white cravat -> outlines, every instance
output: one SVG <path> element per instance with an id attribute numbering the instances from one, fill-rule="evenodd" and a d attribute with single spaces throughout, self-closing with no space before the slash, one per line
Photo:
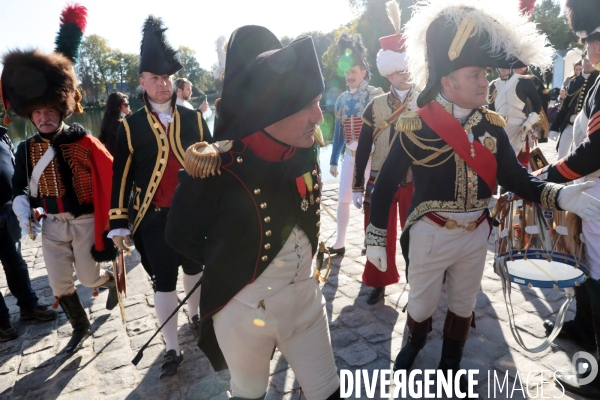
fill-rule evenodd
<path id="1" fill-rule="evenodd" d="M 171 100 L 167 102 L 162 104 L 155 103 L 149 99 L 148 100 L 152 111 L 157 113 L 162 124 L 166 127 L 173 121 L 172 114 Z"/>
<path id="2" fill-rule="evenodd" d="M 455 118 L 459 119 L 464 123 L 467 117 L 471 114 L 472 110 L 473 109 L 467 109 L 457 106 L 459 105 L 453 104 L 453 114 Z"/>
<path id="3" fill-rule="evenodd" d="M 582 72 L 581 75 L 585 78 L 583 79 L 588 79 L 590 75 L 590 73 L 586 73 Z"/>
<path id="4" fill-rule="evenodd" d="M 410 90 L 410 89 L 402 91 L 399 90 L 394 87 L 394 92 L 395 90 L 396 94 L 401 102 L 404 102 Z"/>

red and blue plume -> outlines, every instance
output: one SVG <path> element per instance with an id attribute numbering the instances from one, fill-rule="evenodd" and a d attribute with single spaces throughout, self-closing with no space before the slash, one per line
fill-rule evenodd
<path id="1" fill-rule="evenodd" d="M 87 8 L 81 5 L 75 3 L 73 4 L 68 4 L 63 10 L 61 14 L 61 23 L 55 42 L 55 52 L 61 53 L 76 63 L 79 55 L 79 47 L 80 47 L 87 22 Z"/>
<path id="2" fill-rule="evenodd" d="M 519 9 L 523 14 L 531 16 L 535 6 L 536 0 L 519 0 Z"/>

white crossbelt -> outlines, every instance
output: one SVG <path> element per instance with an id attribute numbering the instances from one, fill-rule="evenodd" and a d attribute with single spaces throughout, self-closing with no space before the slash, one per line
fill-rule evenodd
<path id="1" fill-rule="evenodd" d="M 43 155 L 38 162 L 32 172 L 29 184 L 29 189 L 30 197 L 37 198 L 38 194 L 38 183 L 41 176 L 44 170 L 50 163 L 55 156 L 55 152 L 52 146 L 49 146 L 45 153 Z"/>

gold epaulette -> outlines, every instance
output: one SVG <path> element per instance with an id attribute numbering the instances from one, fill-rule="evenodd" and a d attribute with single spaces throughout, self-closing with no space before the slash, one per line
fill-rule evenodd
<path id="1" fill-rule="evenodd" d="M 413 111 L 409 111 L 402 114 L 398 119 L 396 126 L 396 132 L 406 132 L 408 131 L 413 132 L 422 129 L 422 122 L 421 118 L 418 113 Z"/>
<path id="2" fill-rule="evenodd" d="M 505 127 L 506 126 L 506 122 L 504 118 L 497 113 L 488 109 L 484 107 L 481 107 L 480 110 L 485 116 L 487 121 L 491 123 L 493 125 L 501 127 Z"/>
<path id="3" fill-rule="evenodd" d="M 211 175 L 220 174 L 221 160 L 220 154 L 229 151 L 234 143 L 228 140 L 229 141 L 222 141 L 211 144 L 204 142 L 199 142 L 189 147 L 186 152 L 184 160 L 184 168 L 189 175 L 195 178 L 205 178 Z"/>

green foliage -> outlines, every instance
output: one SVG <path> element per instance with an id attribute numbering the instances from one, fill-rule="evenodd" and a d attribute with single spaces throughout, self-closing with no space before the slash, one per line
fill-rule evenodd
<path id="1" fill-rule="evenodd" d="M 213 77 L 211 72 L 201 68 L 197 60 L 195 51 L 188 47 L 181 45 L 178 50 L 180 62 L 183 67 L 178 73 L 178 77 L 183 77 L 189 79 L 195 89 L 196 89 L 200 92 L 204 92 L 214 89 L 213 81 Z"/>
<path id="2" fill-rule="evenodd" d="M 543 0 L 540 4 L 539 2 L 533 11 L 531 21 L 538 23 L 538 28 L 547 35 L 550 42 L 556 50 L 562 50 L 577 46 L 577 36 L 571 30 L 565 18 L 561 13 L 561 8 L 559 0 Z"/>

